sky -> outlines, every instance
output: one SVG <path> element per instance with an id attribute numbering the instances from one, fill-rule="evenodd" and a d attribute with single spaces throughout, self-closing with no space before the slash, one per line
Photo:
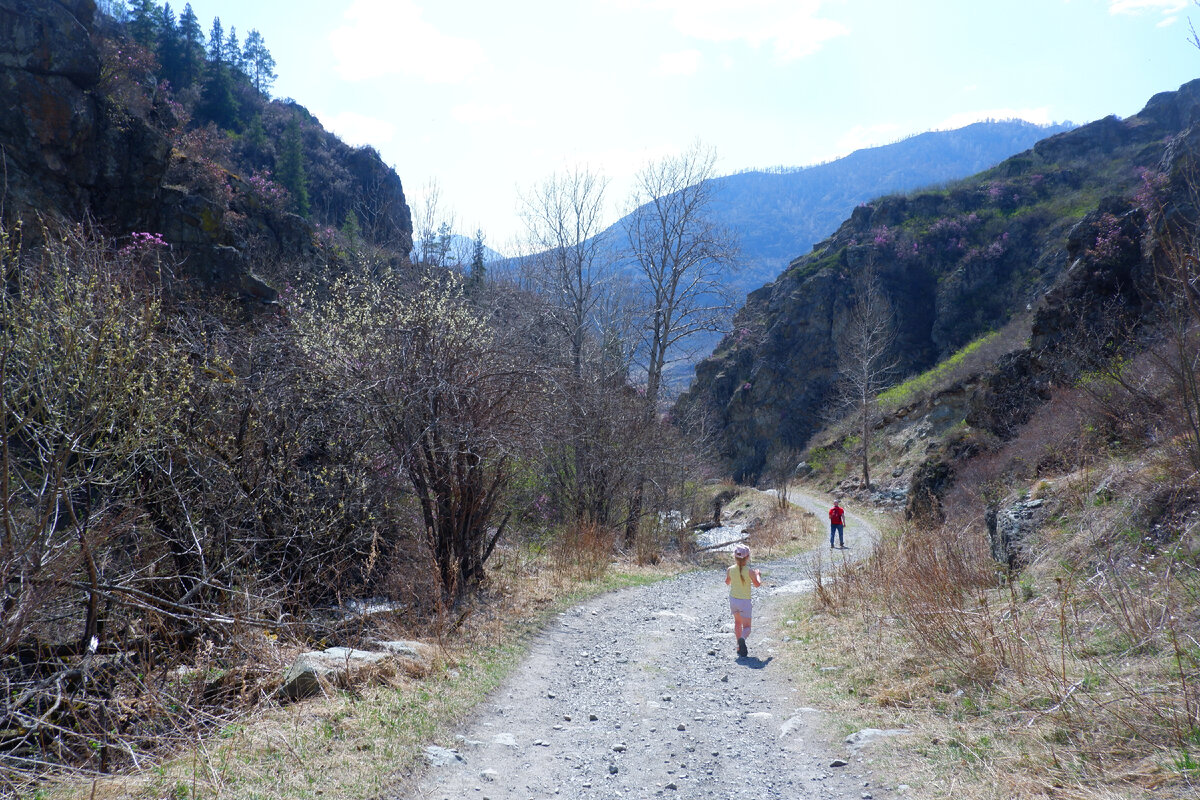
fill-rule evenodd
<path id="1" fill-rule="evenodd" d="M 189 0 L 206 33 L 215 15 L 241 35 L 259 29 L 278 65 L 274 97 L 295 99 L 349 143 L 373 145 L 401 177 L 411 207 L 417 208 L 436 185 L 440 210 L 466 236 L 481 228 L 490 246 L 511 255 L 522 237 L 521 199 L 554 173 L 581 167 L 606 177 L 609 221 L 626 211 L 633 176 L 646 165 L 699 143 L 716 151 L 718 175 L 754 168 L 811 165 L 928 130 L 951 129 L 986 118 L 1085 123 L 1114 113 L 1122 118 L 1137 113 L 1151 96 L 1200 76 L 1200 51 L 1189 43 L 1191 21 L 1200 27 L 1200 7 L 1185 0 L 585 0 Z"/>

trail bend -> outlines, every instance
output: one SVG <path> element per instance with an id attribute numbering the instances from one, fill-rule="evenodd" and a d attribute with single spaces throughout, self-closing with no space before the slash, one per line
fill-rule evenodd
<path id="1" fill-rule="evenodd" d="M 828 798 L 836 800 L 892 796 L 867 759 L 821 732 L 822 711 L 797 705 L 795 681 L 777 657 L 786 629 L 785 611 L 808 584 L 814 552 L 758 565 L 764 570 L 764 587 L 756 591 L 749 657 L 737 658 L 722 570 L 696 571 L 650 586 L 606 594 L 561 614 L 534 642 L 527 658 L 473 715 L 454 740 L 432 754 L 444 763 L 427 767 L 388 796 L 395 798 L 521 800 L 548 798 Z M 879 533 L 862 515 L 847 513 L 847 550 L 833 553 L 835 559 L 865 553 Z M 790 500 L 826 521 L 826 503 L 817 497 L 791 492 Z M 828 563 L 829 551 L 820 547 L 820 556 Z M 849 763 L 832 768 L 836 758 Z"/>

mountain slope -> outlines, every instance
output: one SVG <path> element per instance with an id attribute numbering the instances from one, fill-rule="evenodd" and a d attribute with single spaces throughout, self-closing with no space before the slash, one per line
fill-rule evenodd
<path id="1" fill-rule="evenodd" d="M 1069 265 L 1068 234 L 1091 211 L 1118 221 L 1123 208 L 1118 202 L 1099 207 L 1105 196 L 1130 196 L 1141 182 L 1143 170 L 1156 168 L 1176 136 L 1200 118 L 1200 82 L 1192 82 L 1175 91 L 1154 96 L 1140 114 L 1123 121 L 1112 116 L 1049 139 L 987 171 L 946 189 L 885 198 L 857 208 L 834 235 L 791 264 L 776 282 L 751 294 L 735 318 L 734 331 L 697 370 L 696 380 L 674 410 L 679 420 L 703 420 L 717 435 L 719 449 L 738 478 L 757 476 L 770 452 L 802 446 L 819 426 L 820 416 L 837 391 L 838 347 L 855 293 L 854 280 L 872 265 L 896 315 L 897 338 L 893 349 L 899 378 L 934 365 L 982 333 L 1000 327 L 1018 311 L 1031 306 L 1060 279 Z"/>
<path id="2" fill-rule="evenodd" d="M 738 233 L 741 244 L 741 268 L 729 281 L 749 291 L 773 280 L 786 266 L 787 262 L 833 232 L 857 205 L 885 194 L 910 191 L 971 175 L 1031 146 L 1037 141 L 1072 128 L 1070 124 L 1042 126 L 1019 120 L 979 122 L 956 130 L 925 132 L 888 145 L 858 150 L 834 161 L 794 170 L 752 171 L 716 178 L 712 214 Z"/>
<path id="3" fill-rule="evenodd" d="M 400 179 L 372 148 L 351 148 L 321 126 L 303 107 L 291 102 L 272 101 L 241 76 L 233 87 L 239 113 L 226 128 L 205 124 L 196 99 L 182 91 L 177 98 L 159 80 L 161 71 L 152 53 L 133 42 L 124 27 L 98 12 L 92 0 L 63 0 L 53 3 L 0 0 L 0 99 L 0 157 L 4 181 L 0 202 L 4 221 L 25 220 L 31 232 L 41 231 L 40 221 L 93 219 L 108 235 L 120 238 L 137 233 L 160 236 L 187 277 L 223 295 L 258 301 L 275 299 L 275 290 L 256 279 L 251 270 L 264 263 L 310 258 L 328 245 L 352 212 L 362 235 L 404 257 L 411 245 L 411 220 Z M 296 159 L 303 169 L 312 206 L 307 218 L 297 215 L 285 189 L 271 177 L 282 172 L 289 127 L 296 132 Z"/>

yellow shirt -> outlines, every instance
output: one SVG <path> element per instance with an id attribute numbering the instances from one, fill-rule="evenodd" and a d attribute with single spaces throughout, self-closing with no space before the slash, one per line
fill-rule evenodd
<path id="1" fill-rule="evenodd" d="M 737 564 L 727 567 L 727 575 L 729 579 L 730 595 L 734 599 L 751 600 L 752 583 L 749 565 L 746 569 L 739 572 Z"/>

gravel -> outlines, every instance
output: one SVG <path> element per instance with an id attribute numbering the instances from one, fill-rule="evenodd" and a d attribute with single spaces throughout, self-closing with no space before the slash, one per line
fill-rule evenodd
<path id="1" fill-rule="evenodd" d="M 755 595 L 755 623 L 748 657 L 737 658 L 722 570 L 688 574 L 655 585 L 604 595 L 561 615 L 535 642 L 527 659 L 459 732 L 457 756 L 426 767 L 392 794 L 396 798 L 523 800 L 560 797 L 591 798 L 862 798 L 864 785 L 882 785 L 867 761 L 821 731 L 822 711 L 799 707 L 789 677 L 777 657 L 784 610 L 807 575 L 805 556 L 764 564 L 764 585 Z M 833 761 L 846 761 L 846 766 L 831 770 Z M 875 797 L 891 794 L 875 787 Z"/>

